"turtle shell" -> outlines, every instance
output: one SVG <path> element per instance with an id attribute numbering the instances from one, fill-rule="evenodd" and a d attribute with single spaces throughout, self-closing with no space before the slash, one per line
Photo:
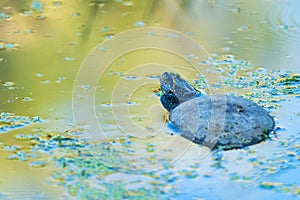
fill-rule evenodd
<path id="1" fill-rule="evenodd" d="M 192 99 L 184 102 L 171 111 L 169 119 L 173 126 L 174 126 L 178 129 L 182 136 L 195 143 L 204 145 L 212 149 L 220 148 L 225 149 L 229 149 L 240 148 L 258 143 L 266 139 L 271 131 L 274 129 L 275 124 L 273 119 L 267 111 L 253 102 L 243 98 L 234 96 L 218 95 L 214 95 L 210 96 L 204 96 Z"/>

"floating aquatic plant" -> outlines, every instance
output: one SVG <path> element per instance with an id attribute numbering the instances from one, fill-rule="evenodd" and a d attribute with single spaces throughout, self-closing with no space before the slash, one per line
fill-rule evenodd
<path id="1" fill-rule="evenodd" d="M 280 138 L 280 134 L 270 136 L 270 141 L 277 151 L 269 155 L 262 151 L 257 150 L 255 146 L 236 151 L 223 152 L 222 150 L 214 152 L 202 163 L 198 160 L 194 163 L 190 163 L 188 168 L 179 170 L 171 164 L 172 158 L 163 158 L 153 155 L 145 158 L 144 163 L 150 165 L 159 163 L 163 166 L 162 170 L 147 172 L 135 167 L 132 163 L 131 153 L 135 153 L 135 139 L 131 137 L 122 137 L 107 141 L 94 142 L 83 139 L 76 135 L 71 135 L 71 131 L 63 134 L 59 133 L 18 134 L 14 138 L 25 142 L 29 140 L 33 145 L 30 152 L 23 151 L 21 147 L 4 145 L 0 146 L 7 151 L 11 151 L 10 159 L 24 160 L 28 159 L 30 167 L 42 167 L 49 164 L 38 157 L 30 156 L 41 152 L 49 155 L 58 168 L 51 174 L 51 182 L 65 188 L 73 196 L 80 199 L 157 199 L 166 199 L 181 192 L 175 185 L 186 179 L 199 183 L 220 178 L 226 178 L 233 183 L 237 182 L 242 184 L 253 183 L 260 189 L 292 194 L 299 196 L 299 187 L 293 183 L 267 180 L 265 178 L 288 169 L 295 169 L 299 166 L 300 156 L 299 134 L 289 138 Z M 222 60 L 206 61 L 218 64 L 210 69 L 220 75 L 218 82 L 207 84 L 209 83 L 203 75 L 199 75 L 199 79 L 194 81 L 194 85 L 200 90 L 206 90 L 212 87 L 228 89 L 233 95 L 241 95 L 247 98 L 254 100 L 271 111 L 275 111 L 280 105 L 290 97 L 299 97 L 299 75 L 279 70 L 269 70 L 262 68 L 255 68 L 248 62 L 234 60 L 233 56 L 226 56 Z M 138 180 L 134 179 L 111 181 L 109 177 L 120 174 L 134 177 L 135 172 L 139 172 Z M 151 154 L 157 150 L 156 144 L 151 142 L 145 145 L 145 153 Z M 15 117 L 5 113 L 0 115 L 7 123 L 8 119 Z M 16 120 L 32 123 L 33 119 L 16 117 Z M 275 131 L 287 131 L 287 129 L 280 128 L 280 123 Z M 241 171 L 241 166 L 245 167 Z"/>
<path id="2" fill-rule="evenodd" d="M 25 116 L 19 116 L 12 113 L 7 113 L 3 112 L 1 113 L 0 114 L 0 133 L 2 132 L 6 132 L 12 129 L 20 128 L 33 123 L 41 122 L 41 119 L 38 117 L 30 117 L 32 118 Z"/>

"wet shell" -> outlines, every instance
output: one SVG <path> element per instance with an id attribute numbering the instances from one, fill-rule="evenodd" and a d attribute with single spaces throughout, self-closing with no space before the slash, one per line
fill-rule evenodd
<path id="1" fill-rule="evenodd" d="M 213 95 L 211 96 L 204 96 L 192 99 L 184 102 L 171 111 L 170 116 L 170 122 L 178 129 L 182 136 L 195 143 L 204 145 L 212 149 L 220 148 L 225 149 L 229 149 L 240 148 L 258 143 L 264 140 L 268 137 L 269 132 L 273 130 L 275 125 L 273 118 L 264 109 L 253 102 L 240 97 L 221 95 Z"/>

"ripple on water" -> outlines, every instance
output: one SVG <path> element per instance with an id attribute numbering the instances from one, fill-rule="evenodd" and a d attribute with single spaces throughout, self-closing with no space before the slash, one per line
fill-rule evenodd
<path id="1" fill-rule="evenodd" d="M 264 13 L 259 16 L 259 23 L 262 29 L 266 30 L 268 34 L 265 35 L 265 37 L 269 38 L 271 37 L 283 42 L 287 41 L 294 40 L 300 41 L 300 13 L 299 11 L 300 1 L 296 0 L 289 1 L 280 1 L 282 2 L 274 1 L 267 1 L 272 4 L 269 9 L 264 9 Z"/>
<path id="2" fill-rule="evenodd" d="M 239 186 L 251 189 L 252 185 L 260 190 L 270 190 L 285 193 L 299 195 L 299 189 L 298 182 L 288 179 L 275 179 L 278 175 L 290 172 L 292 176 L 296 175 L 293 170 L 299 169 L 300 153 L 300 140 L 298 132 L 289 138 L 279 131 L 290 132 L 289 127 L 281 129 L 280 120 L 277 126 L 276 135 L 271 135 L 270 139 L 260 144 L 240 150 L 212 152 L 203 162 L 188 163 L 189 167 L 178 169 L 172 166 L 172 158 L 162 158 L 153 154 L 160 146 L 154 142 L 145 143 L 145 153 L 152 156 L 142 157 L 145 162 L 135 161 L 132 155 L 141 144 L 132 137 L 117 138 L 106 142 L 93 142 L 81 139 L 73 135 L 64 135 L 74 131 L 68 131 L 61 135 L 50 134 L 45 136 L 30 134 L 19 134 L 14 137 L 20 142 L 28 140 L 34 141 L 31 152 L 26 152 L 24 147 L 3 145 L 4 150 L 11 154 L 8 159 L 25 161 L 30 162 L 32 167 L 43 167 L 45 163 L 32 152 L 54 153 L 52 158 L 58 168 L 53 173 L 51 182 L 66 188 L 69 193 L 80 199 L 91 199 L 95 197 L 103 199 L 141 198 L 146 196 L 150 199 L 161 199 L 169 195 L 177 195 L 181 192 L 187 194 L 187 190 L 194 185 L 204 188 L 212 188 L 209 193 L 220 192 L 212 187 L 216 182 L 221 186 L 225 185 L 219 181 L 226 177 L 229 182 L 224 183 L 230 185 L 239 184 Z M 247 98 L 260 100 L 264 104 L 270 103 L 279 106 L 281 102 L 299 91 L 299 75 L 277 70 L 270 70 L 252 67 L 251 63 L 236 61 L 232 55 L 224 55 L 221 60 L 215 60 L 215 64 L 210 70 L 219 72 L 225 80 L 219 79 L 217 85 L 225 88 L 236 89 L 238 95 L 244 93 Z M 143 177 L 149 178 L 149 184 L 140 179 L 146 187 L 127 189 L 132 184 L 120 180 L 108 182 L 106 178 L 111 175 L 118 175 L 123 172 L 127 174 L 142 172 Z M 163 166 L 164 170 L 149 172 L 143 172 L 143 165 L 154 165 L 159 162 Z M 195 83 L 196 87 L 201 87 L 207 81 L 201 75 Z M 110 107 L 112 102 L 102 102 L 102 106 Z M 186 178 L 189 183 L 194 182 L 187 187 L 183 183 Z M 90 89 L 90 86 L 84 86 L 83 89 Z M 135 102 L 125 102 L 130 105 Z M 174 187 L 177 183 L 181 187 Z"/>

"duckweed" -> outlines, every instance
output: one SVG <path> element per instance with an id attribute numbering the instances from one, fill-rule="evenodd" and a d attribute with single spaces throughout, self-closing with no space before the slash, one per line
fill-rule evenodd
<path id="1" fill-rule="evenodd" d="M 195 178 L 199 176 L 199 175 L 196 170 L 181 170 L 183 171 L 179 171 L 179 175 L 180 174 L 188 178 L 194 179 Z"/>
<path id="2" fill-rule="evenodd" d="M 41 122 L 41 119 L 38 117 L 32 117 L 32 118 L 24 116 L 19 116 L 12 113 L 7 113 L 3 112 L 1 113 L 0 114 L 0 133 L 2 132 L 6 132 L 12 129 L 20 128 L 33 123 Z"/>
<path id="3" fill-rule="evenodd" d="M 298 74 L 288 74 L 284 76 L 280 76 L 277 81 L 280 83 L 282 83 L 284 85 L 296 85 L 300 83 L 300 75 Z"/>
<path id="4" fill-rule="evenodd" d="M 260 187 L 268 189 L 272 189 L 279 186 L 282 186 L 282 183 L 278 182 L 262 182 L 261 184 L 260 182 Z"/>
<path id="5" fill-rule="evenodd" d="M 27 153 L 26 153 L 23 151 L 18 151 L 14 154 L 12 154 L 7 157 L 8 160 L 12 160 L 27 161 L 27 160 L 32 158 L 36 158 L 38 157 L 37 154 Z"/>
<path id="6" fill-rule="evenodd" d="M 29 165 L 30 167 L 39 168 L 44 167 L 48 164 L 44 161 L 32 161 L 34 162 L 30 162 Z"/>
<path id="7" fill-rule="evenodd" d="M 233 150 L 228 152 L 220 150 L 211 153 L 204 162 L 189 163 L 189 168 L 179 170 L 172 164 L 173 160 L 169 158 L 163 158 L 153 155 L 143 158 L 143 162 L 154 165 L 160 163 L 164 168 L 159 171 L 146 172 L 142 170 L 142 166 L 134 166 L 130 153 L 134 153 L 135 143 L 134 139 L 129 137 L 117 138 L 112 141 L 100 142 L 94 142 L 80 138 L 69 131 L 64 134 L 57 133 L 41 134 L 16 134 L 15 139 L 22 141 L 34 141 L 31 152 L 24 152 L 20 146 L 9 146 L 4 144 L 0 147 L 12 153 L 7 159 L 24 161 L 29 160 L 30 167 L 46 167 L 48 163 L 40 159 L 36 153 L 41 152 L 46 153 L 51 157 L 50 161 L 56 163 L 57 169 L 51 174 L 51 183 L 65 188 L 70 194 L 79 199 L 168 199 L 170 195 L 179 193 L 182 191 L 174 186 L 184 179 L 191 181 L 207 182 L 219 178 L 226 178 L 233 183 L 248 184 L 253 181 L 258 189 L 294 194 L 300 196 L 300 190 L 298 185 L 287 180 L 283 182 L 265 179 L 286 170 L 299 168 L 300 156 L 299 134 L 282 137 L 281 132 L 287 132 L 289 128 L 280 128 L 280 118 L 276 130 L 277 134 L 271 135 L 267 142 L 259 145 L 269 145 L 277 149 L 270 154 L 264 151 L 260 151 L 258 147 L 254 146 L 237 151 Z M 200 90 L 206 91 L 211 87 L 228 89 L 233 90 L 233 95 L 238 90 L 239 94 L 256 101 L 270 111 L 276 110 L 281 103 L 285 102 L 287 98 L 299 95 L 299 75 L 279 70 L 267 70 L 263 68 L 255 68 L 248 62 L 235 60 L 233 56 L 228 55 L 219 60 L 206 59 L 206 62 L 212 62 L 218 64 L 210 69 L 224 77 L 217 82 L 208 84 L 204 76 L 199 75 L 199 79 L 194 81 L 194 85 Z M 114 181 L 106 181 L 107 177 L 116 174 L 140 174 L 149 178 L 149 182 L 136 187 L 132 186 L 134 182 Z M 0 126 L 8 123 L 12 119 L 26 123 L 40 122 L 40 118 L 19 117 L 12 114 L 0 113 Z M 146 152 L 153 153 L 156 148 L 156 143 L 146 143 L 145 148 Z M 111 75 L 124 76 L 120 73 L 112 72 Z M 104 102 L 103 106 L 111 106 L 111 102 Z M 91 86 L 83 86 L 83 89 L 89 89 Z M 164 150 L 172 153 L 172 148 Z"/>

